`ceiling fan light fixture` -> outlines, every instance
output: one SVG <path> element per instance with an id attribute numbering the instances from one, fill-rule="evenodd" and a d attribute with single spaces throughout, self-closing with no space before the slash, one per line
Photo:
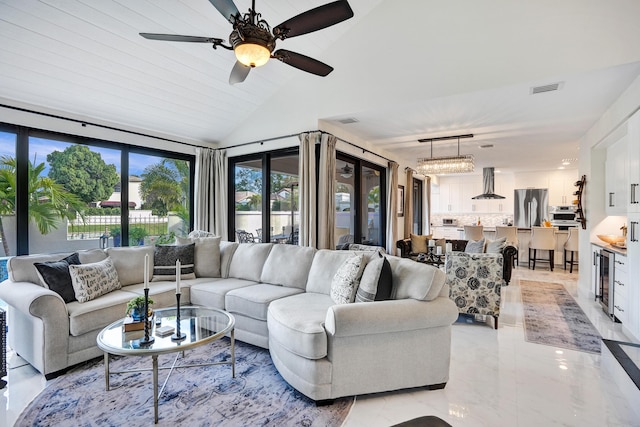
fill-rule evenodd
<path id="1" fill-rule="evenodd" d="M 245 43 L 241 43 L 235 46 L 234 50 L 236 58 L 239 62 L 246 66 L 253 67 L 259 67 L 265 65 L 271 57 L 271 52 L 265 46 L 255 43 L 247 42 Z"/>

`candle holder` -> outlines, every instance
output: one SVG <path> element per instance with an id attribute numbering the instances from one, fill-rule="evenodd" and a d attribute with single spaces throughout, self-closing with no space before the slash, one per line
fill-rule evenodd
<path id="1" fill-rule="evenodd" d="M 177 292 L 179 293 L 176 293 L 176 332 L 171 337 L 172 341 L 180 341 L 185 339 L 186 338 L 186 334 L 185 333 L 181 333 L 181 329 L 180 322 L 181 322 L 180 315 L 180 301 L 181 293 Z"/>
<path id="2" fill-rule="evenodd" d="M 145 296 L 144 313 L 143 319 L 144 323 L 144 337 L 139 341 L 140 345 L 146 346 L 152 344 L 155 340 L 154 336 L 150 336 L 149 326 L 148 311 L 149 311 L 148 302 L 149 288 L 145 288 L 144 291 Z"/>

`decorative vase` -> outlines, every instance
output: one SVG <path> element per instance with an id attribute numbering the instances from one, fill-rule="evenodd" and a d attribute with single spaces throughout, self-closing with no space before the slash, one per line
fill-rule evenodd
<path id="1" fill-rule="evenodd" d="M 144 308 L 134 307 L 131 312 L 131 317 L 132 317 L 134 321 L 139 322 L 143 321 L 144 313 Z"/>

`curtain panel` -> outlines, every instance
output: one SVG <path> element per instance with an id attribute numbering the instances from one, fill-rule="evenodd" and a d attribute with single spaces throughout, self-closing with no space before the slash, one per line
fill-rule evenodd
<path id="1" fill-rule="evenodd" d="M 196 152 L 194 202 L 194 226 L 196 230 L 202 230 L 211 232 L 227 240 L 227 198 L 226 155 L 223 151 L 197 147 Z"/>
<path id="2" fill-rule="evenodd" d="M 316 190 L 316 149 L 315 151 L 316 138 L 309 133 L 303 133 L 299 135 L 300 142 L 299 155 L 299 204 L 300 214 L 299 237 L 299 245 L 302 246 L 317 247 Z"/>
<path id="3" fill-rule="evenodd" d="M 336 144 L 337 138 L 329 134 L 321 134 L 320 139 L 320 156 L 319 169 L 318 192 L 318 222 L 319 226 L 318 241 L 318 249 L 335 249 L 335 203 L 336 181 L 335 177 L 336 171 Z"/>
<path id="4" fill-rule="evenodd" d="M 387 175 L 388 188 L 387 197 L 387 212 L 386 249 L 387 253 L 394 255 L 396 254 L 395 244 L 398 239 L 398 230 L 397 212 L 398 204 L 397 200 L 398 184 L 398 163 L 391 161 L 388 164 Z"/>
<path id="5" fill-rule="evenodd" d="M 403 237 L 408 238 L 413 231 L 414 215 L 413 204 L 414 206 L 413 187 L 413 170 L 410 168 L 406 168 L 406 183 L 405 194 L 404 217 L 404 224 Z"/>

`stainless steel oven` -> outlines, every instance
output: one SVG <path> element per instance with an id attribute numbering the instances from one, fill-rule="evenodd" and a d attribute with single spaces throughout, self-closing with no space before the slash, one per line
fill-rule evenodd
<path id="1" fill-rule="evenodd" d="M 614 320 L 615 320 L 614 311 L 614 253 L 601 248 L 599 255 L 600 261 L 599 265 L 598 286 L 600 294 L 598 298 L 603 309 L 608 316 Z"/>
<path id="2" fill-rule="evenodd" d="M 549 211 L 550 221 L 552 226 L 557 227 L 561 230 L 566 230 L 570 227 L 576 227 L 580 224 L 576 220 L 576 214 L 574 206 L 550 206 Z"/>

